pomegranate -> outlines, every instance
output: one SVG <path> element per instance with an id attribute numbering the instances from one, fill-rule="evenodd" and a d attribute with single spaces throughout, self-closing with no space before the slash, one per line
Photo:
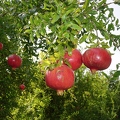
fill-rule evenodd
<path id="1" fill-rule="evenodd" d="M 64 91 L 65 90 L 66 90 L 72 87 L 74 83 L 74 75 L 73 70 L 66 65 L 62 65 L 58 67 L 57 67 L 50 71 L 47 71 L 45 77 L 45 81 L 47 86 L 55 90 L 56 90 L 58 95 L 62 95 Z"/>
<path id="2" fill-rule="evenodd" d="M 22 84 L 18 87 L 22 90 L 24 90 L 25 89 L 25 85 L 23 84 Z"/>
<path id="3" fill-rule="evenodd" d="M 82 64 L 82 56 L 79 50 L 75 49 L 73 50 L 71 55 L 69 55 L 67 51 L 64 56 L 64 61 L 68 62 L 68 65 L 69 63 L 72 69 L 73 70 L 77 70 L 79 67 L 80 69 L 80 67 Z"/>
<path id="4" fill-rule="evenodd" d="M 0 50 L 4 49 L 3 48 L 3 45 L 0 41 Z"/>
<path id="5" fill-rule="evenodd" d="M 15 54 L 13 54 L 9 56 L 7 62 L 9 63 L 7 64 L 13 68 L 11 69 L 15 69 L 20 67 L 22 63 L 22 61 L 21 57 Z"/>
<path id="6" fill-rule="evenodd" d="M 106 69 L 110 66 L 111 62 L 112 61 L 111 56 L 108 52 L 108 51 L 102 48 L 91 48 L 87 50 L 86 50 L 83 55 L 82 58 L 82 62 L 83 60 L 84 65 L 90 69 L 92 73 L 94 73 L 98 70 L 102 70 Z"/>

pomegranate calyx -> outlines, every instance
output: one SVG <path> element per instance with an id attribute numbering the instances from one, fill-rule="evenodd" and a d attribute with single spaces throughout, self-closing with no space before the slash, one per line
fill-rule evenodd
<path id="1" fill-rule="evenodd" d="M 97 69 L 90 69 L 91 73 L 94 74 L 96 73 Z"/>
<path id="2" fill-rule="evenodd" d="M 17 69 L 13 67 L 12 70 L 16 70 Z"/>
<path id="3" fill-rule="evenodd" d="M 59 96 L 63 96 L 64 90 L 57 90 L 57 95 Z"/>

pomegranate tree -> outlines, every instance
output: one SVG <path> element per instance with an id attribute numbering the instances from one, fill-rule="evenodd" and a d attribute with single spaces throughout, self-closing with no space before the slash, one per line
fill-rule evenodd
<path id="1" fill-rule="evenodd" d="M 79 67 L 80 69 L 80 67 L 82 64 L 82 56 L 79 50 L 75 49 L 73 50 L 71 55 L 69 55 L 67 51 L 64 56 L 64 60 L 66 63 L 67 61 L 70 66 L 71 66 L 72 70 L 77 70 Z"/>
<path id="2" fill-rule="evenodd" d="M 3 48 L 3 45 L 0 41 L 0 50 L 4 49 Z"/>
<path id="3" fill-rule="evenodd" d="M 108 51 L 102 48 L 91 48 L 87 50 L 86 50 L 83 55 L 82 58 L 82 62 L 83 60 L 84 65 L 90 69 L 92 73 L 94 73 L 98 70 L 102 70 L 106 69 L 110 66 L 112 58 L 111 60 L 111 56 Z"/>
<path id="4" fill-rule="evenodd" d="M 13 68 L 11 69 L 15 69 L 20 67 L 22 63 L 22 61 L 21 57 L 15 54 L 13 54 L 9 56 L 7 62 L 9 63 L 7 64 Z"/>
<path id="5" fill-rule="evenodd" d="M 72 87 L 74 83 L 74 75 L 73 70 L 66 65 L 62 65 L 58 67 L 57 67 L 52 70 L 46 72 L 45 79 L 46 85 L 51 88 L 55 90 L 56 90 L 58 95 L 62 95 L 64 91 L 65 90 L 66 90 Z"/>

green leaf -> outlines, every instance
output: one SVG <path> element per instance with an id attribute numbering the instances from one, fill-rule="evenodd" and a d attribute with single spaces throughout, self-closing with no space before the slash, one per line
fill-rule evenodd
<path id="1" fill-rule="evenodd" d="M 72 23 L 71 24 L 71 28 L 73 29 L 77 29 L 75 30 L 81 31 L 82 29 L 82 27 L 76 24 Z"/>
<path id="2" fill-rule="evenodd" d="M 119 62 L 116 66 L 117 71 L 120 67 L 120 63 Z"/>
<path id="3" fill-rule="evenodd" d="M 113 42 L 113 40 L 111 38 L 109 41 L 110 48 L 112 46 Z"/>
<path id="4" fill-rule="evenodd" d="M 92 41 L 99 38 L 98 37 L 95 33 L 90 33 L 89 35 L 90 37 L 88 38 Z"/>
<path id="5" fill-rule="evenodd" d="M 104 72 L 100 72 L 106 77 L 109 81 L 109 76 Z"/>
<path id="6" fill-rule="evenodd" d="M 70 34 L 70 40 L 77 44 L 76 39 L 75 39 L 73 34 Z"/>
<path id="7" fill-rule="evenodd" d="M 113 24 L 111 22 L 108 26 L 108 31 L 109 33 L 112 29 L 114 32 L 115 29 Z"/>
<path id="8" fill-rule="evenodd" d="M 113 75 L 113 77 L 119 77 L 120 75 L 120 71 L 116 71 Z"/>
<path id="9" fill-rule="evenodd" d="M 31 33 L 32 31 L 32 29 L 27 29 L 27 31 L 26 29 L 24 33 Z"/>
<path id="10" fill-rule="evenodd" d="M 67 32 L 66 31 L 63 35 L 63 37 L 67 38 L 68 40 L 69 38 L 69 33 Z"/>
<path id="11" fill-rule="evenodd" d="M 105 4 L 107 0 L 103 0 L 99 3 L 98 4 L 99 8 L 100 7 Z"/>
<path id="12" fill-rule="evenodd" d="M 79 18 L 74 18 L 74 20 L 79 26 L 81 23 L 81 22 Z"/>
<path id="13" fill-rule="evenodd" d="M 34 24 L 33 17 L 34 16 L 30 16 L 30 24 Z"/>
<path id="14" fill-rule="evenodd" d="M 81 43 L 85 42 L 88 36 L 87 34 L 84 34 L 81 38 L 79 42 L 80 43 Z"/>
<path id="15" fill-rule="evenodd" d="M 37 16 L 35 16 L 34 19 L 34 24 L 37 26 L 39 26 L 41 22 L 41 19 Z"/>
<path id="16" fill-rule="evenodd" d="M 38 30 L 37 29 L 36 34 L 37 38 L 40 38 L 40 31 Z"/>
<path id="17" fill-rule="evenodd" d="M 46 33 L 46 30 L 44 24 L 41 24 L 41 29 L 39 30 L 42 36 L 43 34 L 43 37 Z"/>
<path id="18" fill-rule="evenodd" d="M 67 23 L 62 25 L 61 26 L 61 32 L 64 33 L 67 29 L 69 26 Z"/>
<path id="19" fill-rule="evenodd" d="M 59 16 L 61 15 L 55 14 L 54 13 L 53 18 L 51 22 L 53 24 L 57 21 L 59 21 L 57 20 L 61 17 Z"/>
<path id="20" fill-rule="evenodd" d="M 69 10 L 63 12 L 66 14 L 63 14 L 61 18 L 62 18 L 63 21 L 66 19 L 67 15 L 73 12 L 74 10 L 74 8 L 69 8 Z"/>
<path id="21" fill-rule="evenodd" d="M 120 5 L 120 0 L 114 0 L 114 3 Z"/>
<path id="22" fill-rule="evenodd" d="M 87 9 L 88 5 L 89 7 L 90 0 L 85 0 L 85 2 L 83 6 L 84 9 Z"/>
<path id="23" fill-rule="evenodd" d="M 108 43 L 106 42 L 102 42 L 100 43 L 102 47 L 103 48 L 109 48 Z"/>
<path id="24" fill-rule="evenodd" d="M 108 32 L 104 30 L 99 31 L 101 32 L 101 33 L 105 38 L 107 41 L 110 37 L 110 36 Z"/>
<path id="25" fill-rule="evenodd" d="M 115 23 L 115 25 L 118 25 L 119 23 L 119 19 L 117 19 Z"/>
<path id="26" fill-rule="evenodd" d="M 31 32 L 30 36 L 30 40 L 33 42 L 34 41 L 33 32 Z"/>

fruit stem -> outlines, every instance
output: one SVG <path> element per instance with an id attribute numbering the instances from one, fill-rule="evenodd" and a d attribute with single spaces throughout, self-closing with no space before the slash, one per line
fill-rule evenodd
<path id="1" fill-rule="evenodd" d="M 16 70 L 16 68 L 12 68 L 12 70 Z"/>
<path id="2" fill-rule="evenodd" d="M 95 74 L 97 70 L 95 69 L 90 69 L 92 74 Z"/>
<path id="3" fill-rule="evenodd" d="M 63 96 L 64 90 L 57 90 L 57 95 L 62 96 Z"/>

